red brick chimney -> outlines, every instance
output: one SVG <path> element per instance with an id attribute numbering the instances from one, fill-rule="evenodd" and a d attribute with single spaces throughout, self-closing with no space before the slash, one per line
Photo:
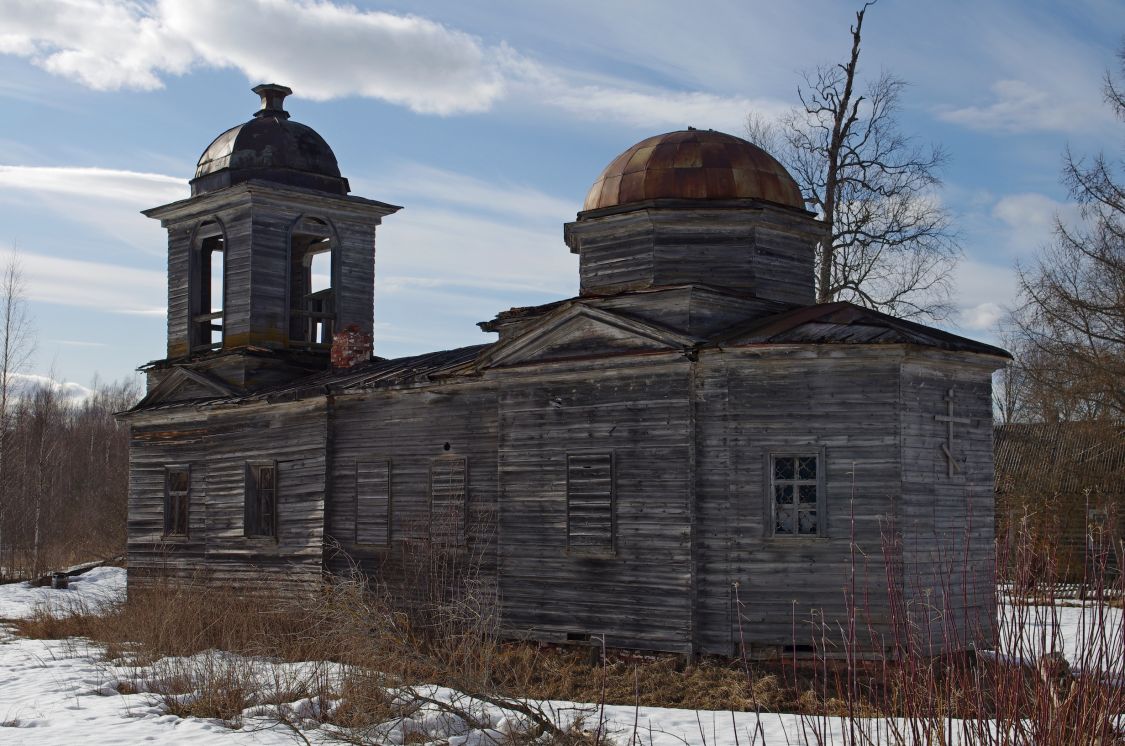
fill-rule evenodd
<path id="1" fill-rule="evenodd" d="M 367 362 L 371 359 L 373 347 L 372 336 L 364 332 L 355 324 L 350 324 L 341 331 L 334 335 L 331 350 L 331 364 L 334 369 L 347 369 L 359 364 Z"/>

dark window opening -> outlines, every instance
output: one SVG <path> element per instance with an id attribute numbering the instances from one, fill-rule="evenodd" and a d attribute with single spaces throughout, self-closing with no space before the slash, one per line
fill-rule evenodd
<path id="1" fill-rule="evenodd" d="M 290 245 L 290 325 L 289 332 L 290 342 L 299 346 L 330 346 L 336 329 L 335 258 L 334 244 L 328 225 L 321 220 L 305 218 L 293 229 Z"/>
<path id="2" fill-rule="evenodd" d="M 444 456 L 436 459 L 431 466 L 430 481 L 430 500 L 431 516 L 430 536 L 434 543 L 448 545 L 463 545 L 466 540 L 466 514 L 467 506 L 466 483 L 467 471 L 465 458 Z"/>
<path id="3" fill-rule="evenodd" d="M 245 510 L 245 535 L 251 537 L 260 537 L 277 538 L 277 497 L 276 466 L 272 464 L 249 464 L 246 471 Z"/>
<path id="4" fill-rule="evenodd" d="M 815 453 L 803 454 L 773 454 L 770 458 L 770 492 L 772 511 L 772 533 L 776 536 L 816 536 L 822 534 L 823 522 L 823 476 L 819 455 Z"/>
<path id="5" fill-rule="evenodd" d="M 615 549 L 615 513 L 613 481 L 613 454 L 574 454 L 567 456 L 567 548 L 571 552 L 601 554 L 612 553 Z"/>
<path id="6" fill-rule="evenodd" d="M 196 244 L 191 257 L 192 262 L 190 287 L 191 299 L 191 351 L 203 351 L 219 349 L 223 346 L 225 276 L 225 242 L 219 223 L 209 222 L 201 225 L 196 234 Z"/>
<path id="7" fill-rule="evenodd" d="M 164 516 L 164 536 L 187 536 L 189 529 L 189 508 L 190 474 L 187 467 L 167 467 L 165 471 Z"/>
<path id="8" fill-rule="evenodd" d="M 387 546 L 390 542 L 391 499 L 390 488 L 390 462 L 386 460 L 356 463 L 356 512 L 355 543 Z"/>

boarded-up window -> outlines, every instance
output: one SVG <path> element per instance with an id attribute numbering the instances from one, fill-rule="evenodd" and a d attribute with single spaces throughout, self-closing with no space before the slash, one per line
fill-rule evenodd
<path id="1" fill-rule="evenodd" d="M 190 473 L 187 466 L 182 467 L 169 467 L 165 469 L 164 525 L 163 531 L 165 536 L 188 536 Z"/>
<path id="2" fill-rule="evenodd" d="M 363 544 L 388 545 L 390 540 L 391 499 L 390 494 L 390 462 L 386 460 L 377 460 L 356 463 L 356 511 L 355 542 Z"/>
<path id="3" fill-rule="evenodd" d="M 436 459 L 431 466 L 430 485 L 431 524 L 430 531 L 431 540 L 436 543 L 458 545 L 465 543 L 467 466 L 464 458 L 449 456 Z"/>
<path id="4" fill-rule="evenodd" d="M 245 535 L 252 537 L 264 537 L 277 538 L 277 490 L 276 465 L 271 464 L 248 464 L 246 469 L 245 512 Z"/>
<path id="5" fill-rule="evenodd" d="M 615 505 L 613 483 L 613 454 L 573 454 L 567 456 L 567 546 L 570 551 L 596 553 L 613 553 L 615 546 Z"/>

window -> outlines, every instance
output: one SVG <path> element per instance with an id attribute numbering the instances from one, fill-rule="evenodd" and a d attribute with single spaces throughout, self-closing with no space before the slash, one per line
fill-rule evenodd
<path id="1" fill-rule="evenodd" d="M 211 221 L 199 226 L 195 236 L 195 245 L 191 258 L 192 265 L 190 286 L 191 300 L 191 351 L 203 351 L 222 348 L 223 339 L 224 297 L 225 276 L 224 271 L 225 242 L 221 227 L 217 222 Z"/>
<path id="2" fill-rule="evenodd" d="M 189 469 L 185 466 L 165 468 L 164 515 L 164 536 L 188 536 L 190 477 Z"/>
<path id="3" fill-rule="evenodd" d="M 264 537 L 277 538 L 277 496 L 276 465 L 270 464 L 248 464 L 246 469 L 245 512 L 245 535 L 249 537 Z"/>
<path id="4" fill-rule="evenodd" d="M 818 536 L 824 534 L 825 522 L 823 499 L 823 453 L 775 453 L 768 456 L 768 466 L 770 477 L 770 512 L 772 527 L 770 532 L 775 536 Z"/>
<path id="5" fill-rule="evenodd" d="M 436 543 L 452 545 L 460 545 L 465 543 L 466 493 L 466 462 L 463 457 L 445 456 L 437 459 L 432 463 L 430 478 L 431 540 Z"/>
<path id="6" fill-rule="evenodd" d="M 386 545 L 390 544 L 390 462 L 385 460 L 356 463 L 356 511 L 355 542 L 363 544 Z"/>
<path id="7" fill-rule="evenodd" d="M 573 454 L 567 456 L 567 548 L 571 552 L 600 554 L 611 553 L 615 550 L 615 520 L 613 480 L 613 454 Z"/>

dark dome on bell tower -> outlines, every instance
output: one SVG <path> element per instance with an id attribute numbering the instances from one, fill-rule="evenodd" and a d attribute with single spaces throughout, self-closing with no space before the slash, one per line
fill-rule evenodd
<path id="1" fill-rule="evenodd" d="M 290 87 L 274 84 L 261 84 L 252 90 L 261 96 L 261 107 L 250 120 L 223 132 L 208 146 L 199 159 L 194 177 L 190 183 L 193 197 L 250 180 L 261 180 L 342 195 L 349 193 L 348 181 L 341 176 L 335 155 L 324 139 L 312 128 L 291 120 L 283 105 L 284 98 L 292 93 Z"/>

